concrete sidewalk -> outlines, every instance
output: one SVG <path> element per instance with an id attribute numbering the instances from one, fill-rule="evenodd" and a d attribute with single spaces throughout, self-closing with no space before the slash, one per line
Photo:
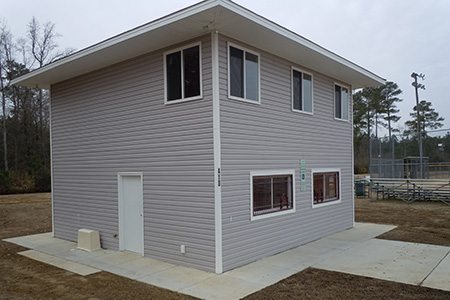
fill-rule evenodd
<path id="1" fill-rule="evenodd" d="M 194 269 L 174 265 L 128 253 L 105 250 L 87 252 L 76 249 L 76 244 L 60 239 L 52 238 L 50 233 L 6 239 L 4 240 L 32 249 L 19 253 L 25 256 L 59 267 L 84 276 L 103 270 L 143 282 L 203 299 L 221 299 L 226 300 L 239 299 L 310 267 L 342 272 L 404 283 L 418 285 L 450 291 L 450 247 L 439 246 L 374 239 L 377 236 L 394 228 L 395 226 L 360 223 L 356 223 L 355 228 L 334 234 L 303 246 L 281 253 L 219 275 Z"/>

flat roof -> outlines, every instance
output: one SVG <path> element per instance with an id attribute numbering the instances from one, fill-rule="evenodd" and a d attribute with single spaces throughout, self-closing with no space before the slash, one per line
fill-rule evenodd
<path id="1" fill-rule="evenodd" d="M 297 64 L 329 76 L 345 83 L 352 85 L 353 89 L 385 84 L 385 79 L 289 30 L 229 0 L 206 0 L 108 39 L 58 60 L 13 80 L 12 84 L 30 87 L 35 87 L 49 89 L 51 85 L 89 72 L 187 40 L 203 35 L 214 30 L 222 34 L 279 56 Z"/>

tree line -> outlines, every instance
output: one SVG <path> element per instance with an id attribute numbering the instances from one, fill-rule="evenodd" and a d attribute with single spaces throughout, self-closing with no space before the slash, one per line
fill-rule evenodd
<path id="1" fill-rule="evenodd" d="M 0 149 L 0 193 L 13 193 L 43 191 L 51 191 L 50 169 L 49 102 L 50 102 L 49 91 L 38 88 L 30 88 L 11 85 L 12 80 L 29 72 L 70 54 L 71 49 L 60 50 L 56 42 L 60 36 L 55 29 L 55 24 L 48 22 L 42 25 L 34 16 L 28 24 L 26 36 L 16 39 L 12 34 L 4 20 L 0 22 L 0 86 L 2 118 L 2 145 Z"/>
<path id="2" fill-rule="evenodd" d="M 449 132 L 444 136 L 429 136 L 430 131 L 442 128 L 444 119 L 432 106 L 431 102 L 423 100 L 413 107 L 410 114 L 411 119 L 406 121 L 403 126 L 398 124 L 400 118 L 397 103 L 403 101 L 400 97 L 402 91 L 395 82 L 388 81 L 385 85 L 378 87 L 370 87 L 359 90 L 353 96 L 354 163 L 355 173 L 369 173 L 369 158 L 399 159 L 411 156 L 419 156 L 418 135 L 418 124 L 420 125 L 423 144 L 423 157 L 429 157 L 429 162 L 450 162 L 450 136 Z M 387 136 L 381 136 L 380 132 L 382 128 L 387 130 Z M 419 110 L 419 119 L 416 115 Z"/>

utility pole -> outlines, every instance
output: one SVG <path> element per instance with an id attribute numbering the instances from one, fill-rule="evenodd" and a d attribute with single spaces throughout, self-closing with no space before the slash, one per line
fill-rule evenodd
<path id="1" fill-rule="evenodd" d="M 419 143 L 420 168 L 420 179 L 423 179 L 423 163 L 422 136 L 421 132 L 420 113 L 419 100 L 418 89 L 422 89 L 425 90 L 425 86 L 423 84 L 419 84 L 417 80 L 420 78 L 425 81 L 425 75 L 421 73 L 422 74 L 418 74 L 414 72 L 411 75 L 412 78 L 414 78 L 414 82 L 412 84 L 415 88 L 416 103 L 417 117 L 417 127 Z"/>

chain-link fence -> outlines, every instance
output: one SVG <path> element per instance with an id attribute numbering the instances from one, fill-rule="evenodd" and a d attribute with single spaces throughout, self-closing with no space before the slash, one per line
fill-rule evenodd
<path id="1" fill-rule="evenodd" d="M 443 162 L 437 163 L 429 162 L 429 157 L 422 157 L 422 169 L 420 166 L 420 157 L 407 157 L 403 159 L 385 159 L 373 158 L 371 162 L 371 178 L 395 178 L 400 179 L 404 178 L 413 179 L 446 179 L 450 178 L 450 162 Z M 421 177 L 421 171 L 423 175 Z"/>

